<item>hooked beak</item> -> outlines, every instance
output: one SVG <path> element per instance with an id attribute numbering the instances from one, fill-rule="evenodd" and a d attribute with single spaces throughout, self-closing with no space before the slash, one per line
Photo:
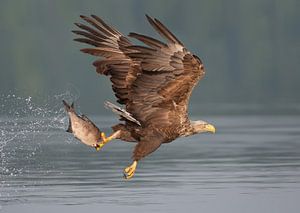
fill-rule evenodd
<path id="1" fill-rule="evenodd" d="M 204 130 L 207 132 L 215 133 L 216 132 L 216 128 L 212 125 L 210 124 L 206 124 Z"/>

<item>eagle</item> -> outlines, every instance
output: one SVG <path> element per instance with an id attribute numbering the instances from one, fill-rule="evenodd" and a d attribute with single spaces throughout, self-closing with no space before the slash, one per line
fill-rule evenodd
<path id="1" fill-rule="evenodd" d="M 179 40 L 157 19 L 146 15 L 147 20 L 154 29 L 164 40 L 164 42 L 143 34 L 131 33 L 127 36 L 138 40 L 142 45 L 133 44 L 130 40 L 116 29 L 106 23 L 98 16 L 92 15 L 90 16 L 80 16 L 82 23 L 74 23 L 78 28 L 72 32 L 80 36 L 74 39 L 75 41 L 91 45 L 87 48 L 80 49 L 83 52 L 97 57 L 93 64 L 96 68 L 97 73 L 109 77 L 112 85 L 112 89 L 119 104 L 125 106 L 122 108 L 113 103 L 107 102 L 104 104 L 119 116 L 121 122 L 111 127 L 113 132 L 110 136 L 106 137 L 104 133 L 101 133 L 102 140 L 92 145 L 98 150 L 102 148 L 105 144 L 114 139 L 119 139 L 128 142 L 136 142 L 132 157 L 133 163 L 124 169 L 124 179 L 131 179 L 134 175 L 139 161 L 159 148 L 162 144 L 171 142 L 178 138 L 205 132 L 210 132 L 215 133 L 215 127 L 211 124 L 203 120 L 193 121 L 188 118 L 188 105 L 190 97 L 194 87 L 205 74 L 204 66 L 200 58 L 187 50 L 183 43 Z"/>

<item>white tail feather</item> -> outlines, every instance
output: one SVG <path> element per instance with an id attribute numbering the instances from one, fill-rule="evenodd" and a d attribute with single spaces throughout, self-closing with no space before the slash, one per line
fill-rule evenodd
<path id="1" fill-rule="evenodd" d="M 104 103 L 106 107 L 110 109 L 115 113 L 124 118 L 141 126 L 140 122 L 134 118 L 131 114 L 124 109 L 123 109 L 112 103 L 108 101 L 104 101 L 106 102 Z"/>

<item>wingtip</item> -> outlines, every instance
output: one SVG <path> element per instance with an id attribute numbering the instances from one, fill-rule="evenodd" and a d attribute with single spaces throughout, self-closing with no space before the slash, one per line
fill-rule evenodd
<path id="1" fill-rule="evenodd" d="M 149 22 L 153 22 L 152 16 L 151 18 L 148 14 L 145 14 L 146 17 Z"/>
<path id="2" fill-rule="evenodd" d="M 71 30 L 71 32 L 77 35 L 78 35 L 80 31 L 78 30 Z"/>
<path id="3" fill-rule="evenodd" d="M 104 104 L 105 108 L 107 108 L 108 109 L 110 105 L 110 102 L 106 100 L 105 102 L 104 100 Z"/>
<path id="4" fill-rule="evenodd" d="M 128 35 L 128 37 L 133 37 L 139 34 L 132 32 L 131 31 Z"/>
<path id="5" fill-rule="evenodd" d="M 151 17 L 146 14 L 146 17 L 148 21 L 150 24 L 150 25 L 155 26 L 156 24 L 156 23 L 155 19 Z"/>
<path id="6" fill-rule="evenodd" d="M 79 50 L 84 53 L 88 53 L 89 52 L 88 48 L 84 48 Z M 73 39 L 76 41 L 78 40 Z"/>
<path id="7" fill-rule="evenodd" d="M 81 38 L 74 38 L 73 41 L 80 42 L 81 42 Z M 75 34 L 76 34 L 76 33 L 75 32 Z"/>
<path id="8" fill-rule="evenodd" d="M 76 22 L 73 24 L 80 28 L 82 25 L 81 23 Z"/>
<path id="9" fill-rule="evenodd" d="M 95 49 L 91 48 L 84 48 L 79 50 L 81 51 L 81 52 L 92 55 L 97 55 Z M 82 41 L 77 41 L 80 42 Z"/>
<path id="10" fill-rule="evenodd" d="M 101 19 L 99 17 L 93 14 L 90 15 L 90 16 L 95 19 Z"/>

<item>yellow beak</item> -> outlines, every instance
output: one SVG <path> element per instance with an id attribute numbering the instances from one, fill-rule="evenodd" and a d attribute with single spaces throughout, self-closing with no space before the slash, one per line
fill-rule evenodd
<path id="1" fill-rule="evenodd" d="M 207 126 L 206 124 L 204 129 L 208 132 L 215 133 L 216 132 L 216 128 L 212 125 L 211 124 L 207 124 Z"/>

